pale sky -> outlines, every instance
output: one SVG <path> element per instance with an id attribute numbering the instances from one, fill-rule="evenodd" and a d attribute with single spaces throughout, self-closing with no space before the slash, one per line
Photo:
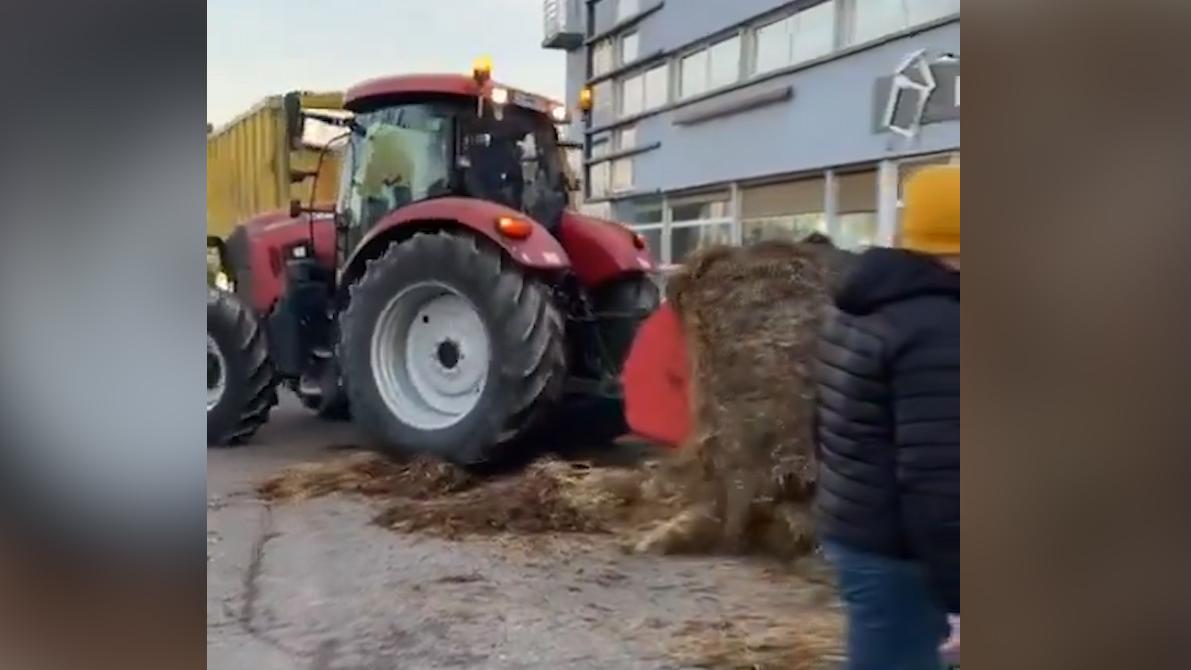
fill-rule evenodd
<path id="1" fill-rule="evenodd" d="M 565 52 L 542 49 L 543 27 L 542 0 L 207 0 L 207 120 L 218 127 L 267 96 L 293 90 L 341 90 L 373 76 L 420 72 L 468 72 L 475 56 L 491 55 L 494 66 L 494 78 L 513 86 L 562 100 L 565 88 Z"/>

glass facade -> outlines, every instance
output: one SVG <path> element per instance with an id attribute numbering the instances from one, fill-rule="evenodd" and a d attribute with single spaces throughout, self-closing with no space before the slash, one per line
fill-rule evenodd
<path id="1" fill-rule="evenodd" d="M 679 265 L 694 250 L 713 244 L 753 243 L 774 239 L 798 240 L 816 232 L 828 235 L 837 246 L 856 251 L 872 246 L 893 244 L 893 234 L 881 232 L 880 209 L 883 199 L 880 163 L 763 181 L 738 183 L 695 194 L 674 194 L 636 198 L 619 202 L 613 214 L 647 237 L 653 254 L 665 265 Z M 898 196 L 906 178 L 922 166 L 934 164 L 959 164 L 959 152 L 947 153 L 884 162 L 899 176 L 889 199 L 901 211 Z"/>

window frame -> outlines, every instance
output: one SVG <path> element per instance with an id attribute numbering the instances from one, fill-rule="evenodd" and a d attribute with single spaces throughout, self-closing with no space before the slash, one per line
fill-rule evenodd
<path id="1" fill-rule="evenodd" d="M 587 188 L 588 198 L 593 200 L 604 199 L 610 196 L 612 192 L 611 187 L 611 172 L 610 161 L 599 161 L 588 166 L 587 173 Z M 597 181 L 596 176 L 598 170 L 605 178 L 601 181 Z M 596 184 L 603 184 L 603 188 L 597 193 Z"/>
<path id="2" fill-rule="evenodd" d="M 643 71 L 643 112 L 653 111 L 667 106 L 670 101 L 670 79 L 669 60 L 665 60 Z M 660 81 L 661 85 L 660 94 L 662 99 L 651 102 L 650 88 L 651 76 L 659 72 L 661 71 Z"/>
<path id="3" fill-rule="evenodd" d="M 790 60 L 789 65 L 795 65 L 814 60 L 835 53 L 841 49 L 840 30 L 840 17 L 842 0 L 828 0 L 805 8 L 790 16 L 791 29 L 788 35 L 789 40 Z M 806 15 L 827 5 L 831 6 L 830 16 L 831 20 L 830 38 L 831 42 L 826 50 L 818 53 L 802 56 L 797 55 L 800 22 L 807 19 Z"/>
<path id="4" fill-rule="evenodd" d="M 616 59 L 617 67 L 622 67 L 632 63 L 639 59 L 641 55 L 640 48 L 640 32 L 637 30 L 632 30 L 621 35 L 617 40 L 617 47 L 614 54 Z M 625 46 L 631 37 L 635 40 L 635 50 L 631 57 L 625 57 Z"/>
<path id="5" fill-rule="evenodd" d="M 632 156 L 628 157 L 622 157 L 607 161 L 610 165 L 609 170 L 609 193 L 614 195 L 631 192 L 634 188 L 635 180 L 635 168 Z M 618 170 L 623 177 L 623 171 L 627 171 L 627 176 L 624 183 L 618 183 Z"/>
<path id="6" fill-rule="evenodd" d="M 744 36 L 743 31 L 738 31 L 730 37 L 711 43 L 707 47 L 708 58 L 707 63 L 707 91 L 713 91 L 729 87 L 740 82 L 742 78 L 742 67 L 744 59 Z M 713 56 L 715 49 L 734 41 L 736 47 L 733 51 L 735 60 L 733 71 L 733 78 L 729 82 L 717 83 L 712 79 L 715 71 L 715 60 Z"/>
<path id="7" fill-rule="evenodd" d="M 637 134 L 638 126 L 635 124 L 620 127 L 615 130 L 613 134 L 614 151 L 618 152 L 636 148 L 638 146 L 637 141 Z M 625 142 L 625 136 L 631 137 L 631 141 Z"/>
<path id="8" fill-rule="evenodd" d="M 707 75 L 709 67 L 710 56 L 705 46 L 680 55 L 677 59 L 679 66 L 679 89 L 678 96 L 681 101 L 700 95 L 708 90 L 707 83 Z M 687 85 L 686 76 L 688 71 L 687 61 L 702 56 L 703 67 L 690 70 L 694 72 L 700 72 L 702 84 L 697 92 L 687 92 Z"/>
<path id="9" fill-rule="evenodd" d="M 902 24 L 892 29 L 886 28 L 862 38 L 857 38 L 856 29 L 861 6 L 866 0 L 836 0 L 843 3 L 844 11 L 837 11 L 837 23 L 844 24 L 837 28 L 837 49 L 849 48 L 878 41 L 888 36 L 912 29 L 951 16 L 960 12 L 961 0 L 943 0 L 954 3 L 954 10 L 941 13 L 929 18 L 914 20 L 909 6 L 919 0 L 905 0 L 906 11 L 902 12 Z"/>
<path id="10" fill-rule="evenodd" d="M 724 234 L 725 241 L 713 242 L 715 244 L 735 244 L 735 224 L 730 216 L 723 218 L 718 218 L 678 221 L 670 221 L 669 230 L 666 236 L 667 242 L 667 258 L 671 264 L 681 264 L 686 257 L 699 249 L 701 245 L 697 244 L 679 259 L 675 261 L 675 231 L 699 231 L 711 229 L 717 229 L 717 238 Z"/>
<path id="11" fill-rule="evenodd" d="M 592 77 L 600 77 L 615 70 L 617 66 L 616 60 L 618 56 L 619 49 L 618 40 L 615 38 L 607 38 L 594 43 L 590 49 L 591 67 Z M 600 53 L 606 53 L 606 67 L 602 68 L 597 66 L 601 61 L 599 57 Z"/>
<path id="12" fill-rule="evenodd" d="M 677 75 L 677 100 L 686 100 L 704 95 L 719 90 L 726 89 L 743 81 L 747 58 L 745 48 L 747 31 L 741 30 L 715 41 L 702 44 L 695 48 L 678 55 L 676 59 L 679 71 Z M 734 41 L 736 41 L 734 77 L 731 81 L 713 85 L 712 75 L 714 70 L 713 49 Z M 687 60 L 702 57 L 703 64 L 701 77 L 702 87 L 695 92 L 688 92 L 686 86 Z"/>
<path id="13" fill-rule="evenodd" d="M 618 94 L 617 96 L 615 114 L 616 118 L 625 118 L 635 116 L 645 111 L 645 70 L 637 70 L 616 80 L 615 89 Z M 639 82 L 639 86 L 633 86 L 639 90 L 638 100 L 640 105 L 635 109 L 630 111 L 626 106 L 628 98 L 626 92 L 629 88 L 631 83 Z"/>
<path id="14" fill-rule="evenodd" d="M 614 16 L 616 22 L 620 22 L 635 16 L 641 12 L 641 0 L 617 0 Z"/>
<path id="15" fill-rule="evenodd" d="M 594 102 L 591 114 L 596 123 L 602 123 L 616 119 L 618 115 L 619 95 L 617 81 L 608 79 L 592 85 L 592 91 Z"/>
<path id="16" fill-rule="evenodd" d="M 750 27 L 751 43 L 748 67 L 749 78 L 762 76 L 837 53 L 847 46 L 841 27 L 845 25 L 851 14 L 850 9 L 854 0 L 825 0 L 785 14 L 779 18 L 773 18 Z M 825 51 L 814 55 L 796 58 L 797 29 L 800 15 L 819 9 L 826 5 L 831 5 L 832 28 L 831 33 L 831 46 Z M 782 63 L 765 69 L 760 68 L 759 58 L 761 46 L 760 36 L 762 31 L 779 25 L 783 26 L 784 49 L 785 55 Z"/>
<path id="17" fill-rule="evenodd" d="M 635 70 L 615 80 L 615 90 L 617 94 L 615 119 L 631 118 L 666 107 L 670 102 L 670 60 L 663 60 L 651 66 Z M 625 106 L 630 97 L 625 93 L 631 90 L 638 95 L 634 102 L 639 101 L 639 105 L 632 108 Z M 651 84 L 659 84 L 661 88 L 651 89 Z"/>
<path id="18" fill-rule="evenodd" d="M 792 58 L 792 41 L 790 35 L 790 24 L 794 15 L 789 13 L 781 18 L 759 24 L 750 29 L 753 37 L 750 62 L 749 66 L 750 76 L 758 76 L 779 70 L 790 65 Z M 781 63 L 762 70 L 760 64 L 761 36 L 762 31 L 779 26 L 782 28 L 781 34 L 785 49 L 785 56 Z"/>

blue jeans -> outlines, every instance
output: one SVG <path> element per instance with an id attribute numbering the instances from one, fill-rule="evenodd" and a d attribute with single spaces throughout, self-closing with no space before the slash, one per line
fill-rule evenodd
<path id="1" fill-rule="evenodd" d="M 841 596 L 846 610 L 847 634 L 847 670 L 940 670 L 944 667 L 938 649 L 950 632 L 944 609 L 930 589 L 924 569 L 918 564 L 852 549 L 833 543 L 823 543 L 826 556 L 836 569 Z"/>

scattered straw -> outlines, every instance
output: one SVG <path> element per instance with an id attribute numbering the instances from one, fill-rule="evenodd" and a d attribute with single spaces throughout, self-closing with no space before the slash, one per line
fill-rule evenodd
<path id="1" fill-rule="evenodd" d="M 380 525 L 391 528 L 454 537 L 471 534 L 506 532 L 525 534 L 556 532 L 600 533 L 609 530 L 599 518 L 587 514 L 563 493 L 562 475 L 567 466 L 551 461 L 532 465 L 521 475 L 490 481 L 466 491 L 433 500 L 397 500 L 390 504 L 376 520 Z"/>
<path id="2" fill-rule="evenodd" d="M 360 494 L 379 497 L 402 497 L 414 499 L 426 499 L 466 490 L 476 484 L 476 479 L 461 468 L 429 458 L 419 458 L 407 463 L 395 462 L 379 454 L 370 452 L 359 452 L 344 457 L 322 462 L 301 464 L 289 467 L 263 482 L 257 489 L 266 499 L 277 501 L 309 499 L 339 492 Z"/>

